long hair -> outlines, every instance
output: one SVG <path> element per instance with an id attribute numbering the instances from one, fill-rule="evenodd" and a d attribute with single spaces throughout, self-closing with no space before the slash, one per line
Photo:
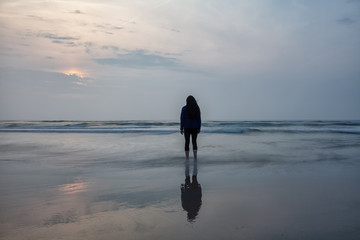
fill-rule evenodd
<path id="1" fill-rule="evenodd" d="M 190 119 L 195 120 L 199 120 L 200 118 L 200 109 L 194 97 L 190 95 L 190 96 L 187 97 L 186 102 L 186 110 L 188 115 Z"/>

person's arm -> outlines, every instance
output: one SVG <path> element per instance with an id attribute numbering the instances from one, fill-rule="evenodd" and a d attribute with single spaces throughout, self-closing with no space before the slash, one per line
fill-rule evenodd
<path id="1" fill-rule="evenodd" d="M 200 133 L 201 127 L 201 116 L 200 114 L 199 122 L 199 126 L 198 133 Z"/>
<path id="2" fill-rule="evenodd" d="M 180 119 L 180 130 L 181 134 L 183 134 L 184 128 L 184 116 L 185 118 L 184 113 L 184 107 L 181 112 Z"/>

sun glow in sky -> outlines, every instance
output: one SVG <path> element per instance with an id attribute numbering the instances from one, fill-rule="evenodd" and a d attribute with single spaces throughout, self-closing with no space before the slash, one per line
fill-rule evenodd
<path id="1" fill-rule="evenodd" d="M 110 0 L 98 1 L 92 0 L 54 1 L 32 0 L 1 0 L 0 8 L 0 119 L 79 119 L 99 120 L 140 119 L 176 120 L 188 94 L 192 94 L 198 99 L 204 118 L 213 120 L 272 119 L 359 119 L 360 85 L 360 1 L 354 0 L 285 1 L 251 0 L 242 1 L 226 0 L 186 0 L 182 1 L 170 0 Z"/>
<path id="2" fill-rule="evenodd" d="M 71 69 L 69 70 L 63 71 L 64 74 L 69 75 L 74 75 L 80 78 L 85 78 L 86 76 L 87 75 L 83 72 L 79 70 L 75 69 Z"/>

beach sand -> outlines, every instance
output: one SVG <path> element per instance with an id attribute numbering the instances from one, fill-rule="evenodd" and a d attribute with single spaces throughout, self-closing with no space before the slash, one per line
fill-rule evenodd
<path id="1" fill-rule="evenodd" d="M 298 136 L 253 134 L 248 135 L 200 134 L 197 167 L 197 180 L 200 185 L 182 198 L 181 186 L 185 183 L 186 162 L 183 151 L 183 137 L 179 134 L 167 134 L 161 135 L 141 134 L 15 133 L 0 133 L 1 153 L 0 239 L 291 239 L 359 239 L 360 233 L 360 175 L 359 152 L 357 145 L 346 147 L 339 145 L 351 141 L 357 143 L 359 136 L 339 136 L 335 139 L 327 134 L 297 135 Z M 190 176 L 193 172 L 194 160 L 189 158 Z"/>

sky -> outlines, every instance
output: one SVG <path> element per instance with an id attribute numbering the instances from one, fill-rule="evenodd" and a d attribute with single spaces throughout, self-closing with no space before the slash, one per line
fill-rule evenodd
<path id="1" fill-rule="evenodd" d="M 360 0 L 168 0 L 0 0 L 0 120 L 178 120 L 181 109 L 188 95 L 192 95 L 197 99 L 204 120 L 360 120 Z"/>

